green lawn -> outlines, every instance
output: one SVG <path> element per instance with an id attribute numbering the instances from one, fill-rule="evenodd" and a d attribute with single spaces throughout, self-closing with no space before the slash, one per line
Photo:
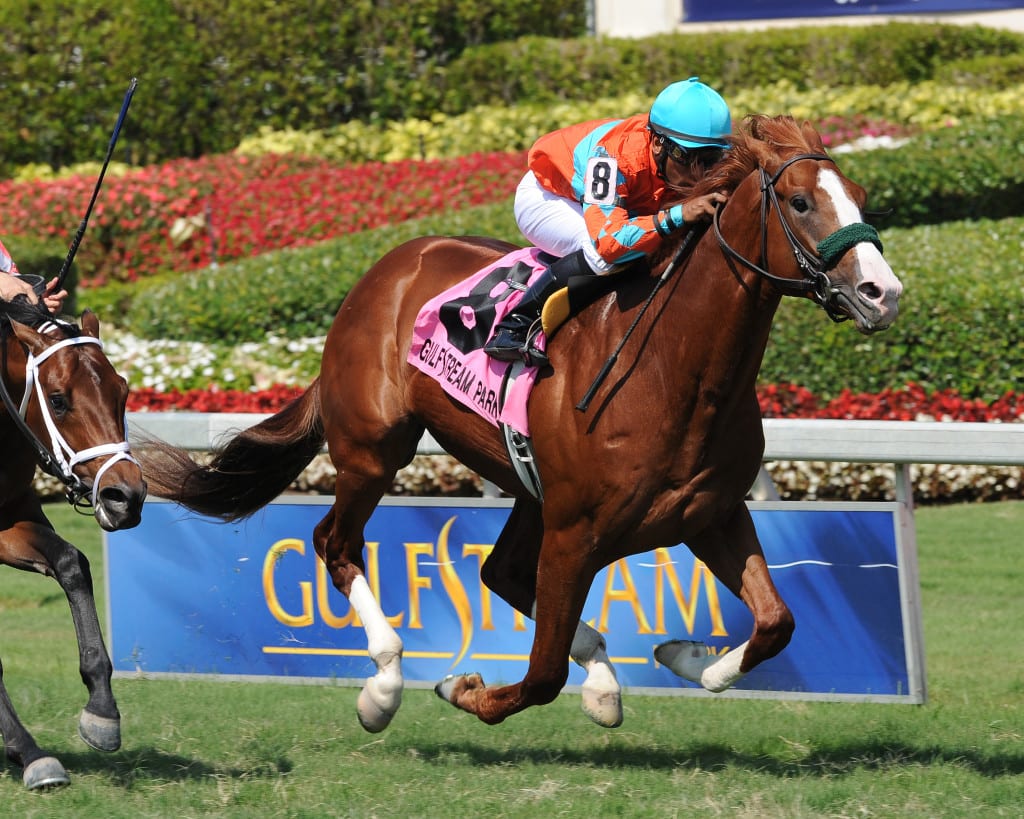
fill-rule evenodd
<path id="1" fill-rule="evenodd" d="M 605 816 L 848 817 L 1022 817 L 1024 811 L 1024 561 L 1021 554 L 1024 502 L 920 508 L 917 523 L 929 692 L 926 706 L 726 700 L 627 696 L 625 724 L 614 731 L 599 729 L 583 717 L 574 694 L 489 727 L 421 690 L 409 690 L 394 724 L 381 735 L 365 734 L 355 718 L 356 689 L 327 686 L 170 681 L 115 680 L 123 720 L 124 748 L 110 756 L 91 751 L 76 736 L 77 714 L 87 697 L 78 677 L 73 631 L 63 594 L 52 580 L 0 569 L 0 651 L 7 685 L 21 715 L 42 744 L 60 758 L 72 776 L 72 787 L 43 794 L 27 793 L 15 766 L 0 766 L 0 816 L 195 817 L 286 817 Z M 52 516 L 59 530 L 90 555 L 97 578 L 101 577 L 100 534 L 94 523 L 59 505 Z"/>

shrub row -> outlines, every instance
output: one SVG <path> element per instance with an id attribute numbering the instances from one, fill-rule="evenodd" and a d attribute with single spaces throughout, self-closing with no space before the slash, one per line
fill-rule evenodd
<path id="1" fill-rule="evenodd" d="M 848 154 L 840 160 L 842 171 L 869 190 L 869 208 L 882 211 L 892 210 L 892 214 L 883 220 L 883 225 L 904 227 L 962 219 L 983 218 L 997 219 L 1024 214 L 1024 123 L 1019 116 L 1005 116 L 986 120 L 976 119 L 956 127 L 921 133 L 901 148 Z"/>
<path id="2" fill-rule="evenodd" d="M 427 119 L 412 118 L 380 125 L 350 121 L 325 130 L 279 131 L 264 127 L 241 142 L 236 151 L 248 155 L 293 153 L 330 159 L 342 165 L 361 162 L 455 157 L 482 151 L 527 150 L 539 136 L 564 124 L 592 119 L 621 117 L 648 110 L 653 102 L 650 95 L 632 92 L 582 101 L 479 106 L 459 114 L 434 113 Z M 958 87 L 934 81 L 894 82 L 884 86 L 867 84 L 844 87 L 805 89 L 785 79 L 764 85 L 747 87 L 727 95 L 735 120 L 748 113 L 787 114 L 816 123 L 829 139 L 828 125 L 836 119 L 869 123 L 874 120 L 909 131 L 930 130 L 958 123 L 962 120 L 1024 115 L 1024 83 L 997 88 Z"/>
<path id="3" fill-rule="evenodd" d="M 1024 289 L 1021 285 L 1022 217 L 1002 220 L 963 221 L 908 229 L 898 228 L 882 231 L 886 258 L 905 285 L 899 317 L 890 330 L 876 336 L 860 338 L 848 324 L 830 325 L 820 309 L 805 300 L 784 299 L 777 314 L 761 372 L 764 383 L 795 381 L 817 394 L 833 396 L 845 388 L 869 394 L 914 381 L 929 390 L 951 389 L 963 395 L 993 400 L 1006 390 L 1019 390 L 1024 364 Z"/>
<path id="4" fill-rule="evenodd" d="M 468 48 L 447 68 L 443 110 L 454 113 L 481 104 L 597 99 L 616 93 L 627 76 L 633 88 L 651 98 L 671 79 L 697 74 L 727 95 L 739 90 L 785 80 L 800 88 L 833 88 L 857 84 L 887 85 L 900 80 L 918 82 L 934 78 L 952 62 L 986 56 L 994 58 L 989 64 L 974 64 L 972 72 L 991 71 L 995 81 L 1013 74 L 1000 68 L 1001 58 L 1024 54 L 1024 38 L 1020 34 L 981 27 L 892 22 L 880 27 L 815 26 L 773 30 L 661 35 L 636 40 L 524 38 L 483 48 Z"/>
<path id="5" fill-rule="evenodd" d="M 763 417 L 776 418 L 917 421 L 950 421 L 992 423 L 1024 423 L 1024 392 L 1009 392 L 990 403 L 965 397 L 951 390 L 930 392 L 916 384 L 869 394 L 845 390 L 833 399 L 825 400 L 799 384 L 770 384 L 758 385 L 757 395 Z M 216 388 L 160 391 L 133 387 L 128 399 L 127 410 L 138 412 L 190 411 L 199 412 L 273 413 L 282 409 L 308 389 L 308 382 L 302 385 L 276 384 L 264 389 L 246 390 Z"/>
<path id="6" fill-rule="evenodd" d="M 4 32 L 5 79 L 0 82 L 0 109 L 10 112 L 17 126 L 0 131 L 0 175 L 9 175 L 19 165 L 43 161 L 55 168 L 103 157 L 117 108 L 131 76 L 141 81 L 124 131 L 119 156 L 136 165 L 226 151 L 260 128 L 323 129 L 352 119 L 375 123 L 463 112 L 481 105 L 586 101 L 619 95 L 624 79 L 648 101 L 667 81 L 696 73 L 727 93 L 788 79 L 798 89 L 831 88 L 857 83 L 920 82 L 934 77 L 952 61 L 989 57 L 963 68 L 975 85 L 983 72 L 995 83 L 1013 81 L 1024 45 L 1020 34 L 979 27 L 931 24 L 783 29 L 766 32 L 675 34 L 642 39 L 570 38 L 582 33 L 586 5 L 580 0 L 497 0 L 481 5 L 459 0 L 412 0 L 403 4 L 357 0 L 342 5 L 321 0 L 305 3 L 300 13 L 289 5 L 250 0 L 215 5 L 206 0 L 151 0 L 111 6 L 55 0 L 14 0 L 0 5 L 0 27 Z"/>
<path id="7" fill-rule="evenodd" d="M 76 261 L 85 287 L 113 279 L 129 280 L 167 269 L 183 270 L 208 266 L 214 257 L 224 261 L 344 235 L 440 209 L 452 210 L 508 196 L 526 165 L 522 152 L 477 153 L 429 161 L 402 159 L 386 163 L 341 165 L 332 140 L 299 139 L 284 133 L 279 140 L 266 136 L 251 153 L 214 155 L 197 160 L 178 160 L 128 172 L 116 167 L 110 174 Z M 970 119 L 956 126 L 924 131 L 896 150 L 878 150 L 844 155 L 840 161 L 846 171 L 869 190 L 871 208 L 894 211 L 882 226 L 904 226 L 979 216 L 996 218 L 1024 213 L 1024 167 L 1019 150 L 1024 143 L 1024 91 L 1012 100 L 974 94 L 975 100 L 1003 115 Z M 84 173 L 69 177 L 0 182 L 0 220 L 6 234 L 32 234 L 57 239 L 72 231 L 93 190 L 94 174 Z M 820 130 L 830 145 L 854 136 L 855 127 L 865 133 L 903 135 L 909 127 L 859 116 L 845 118 L 834 114 L 823 118 Z M 523 137 L 521 129 L 499 129 L 515 143 Z M 947 99 L 932 117 L 953 109 Z M 935 105 L 931 97 L 919 106 Z"/>
<path id="8" fill-rule="evenodd" d="M 763 383 L 798 383 L 829 399 L 847 389 L 868 394 L 914 382 L 929 390 L 953 389 L 963 396 L 993 401 L 1009 390 L 1018 391 L 1024 366 L 1024 290 L 1020 285 L 1021 236 L 1024 232 L 1024 218 L 1017 219 L 966 221 L 910 229 L 894 228 L 882 232 L 887 258 L 906 286 L 900 316 L 892 328 L 878 336 L 859 337 L 849 324 L 832 325 L 821 310 L 806 300 L 784 299 L 777 315 L 761 372 Z M 124 289 L 107 288 L 82 294 L 81 301 L 103 315 L 115 315 L 138 335 L 194 341 L 202 329 L 214 336 L 256 340 L 271 332 L 292 337 L 325 333 L 344 294 L 372 263 L 402 241 L 429 233 L 483 233 L 514 241 L 518 233 L 506 202 L 362 233 L 313 247 L 268 254 L 209 271 L 132 285 L 131 310 L 122 310 Z"/>
<path id="9" fill-rule="evenodd" d="M 324 127 L 350 118 L 397 118 L 436 109 L 446 65 L 464 49 L 536 32 L 555 37 L 579 36 L 586 28 L 584 0 L 490 0 L 484 4 L 461 0 L 406 0 L 402 2 L 309 0 L 300 4 L 244 0 L 216 4 L 208 0 L 137 0 L 116 4 L 54 0 L 7 0 L 0 5 L 4 71 L 0 86 L 0 109 L 8 113 L 11 126 L 0 131 L 0 176 L 23 163 L 45 161 L 56 167 L 103 156 L 128 79 L 136 75 L 140 83 L 121 142 L 123 154 L 139 164 L 228 150 L 263 123 L 279 127 Z"/>

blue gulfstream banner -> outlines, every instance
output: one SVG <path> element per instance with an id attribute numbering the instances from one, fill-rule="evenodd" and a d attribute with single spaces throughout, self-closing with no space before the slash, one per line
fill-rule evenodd
<path id="1" fill-rule="evenodd" d="M 324 499 L 301 498 L 301 502 L 275 503 L 243 524 L 225 524 L 191 516 L 172 504 L 148 502 L 139 528 L 105 535 L 110 649 L 117 672 L 200 674 L 364 680 L 375 671 L 366 653 L 365 634 L 344 597 L 333 588 L 311 545 L 311 531 L 327 510 Z M 916 561 L 901 555 L 898 504 L 750 504 L 778 589 L 794 613 L 798 626 L 790 647 L 740 682 L 737 689 L 806 698 L 924 700 L 916 589 Z M 508 502 L 479 499 L 386 500 L 375 512 L 366 530 L 368 581 L 405 645 L 403 671 L 410 684 L 434 684 L 449 673 L 479 671 L 488 683 L 513 682 L 524 677 L 534 625 L 490 592 L 479 580 L 480 568 L 508 517 Z M 606 636 L 609 652 L 624 687 L 677 692 L 700 690 L 654 662 L 653 646 L 670 639 L 702 639 L 720 653 L 747 640 L 753 624 L 749 613 L 684 546 L 630 557 L 604 570 L 593 585 L 583 617 Z M 583 673 L 573 664 L 570 685 L 582 684 Z"/>
<path id="2" fill-rule="evenodd" d="M 1022 0 L 732 0 L 725 2 L 718 0 L 683 0 L 684 22 L 701 22 L 776 18 L 781 19 L 828 16 L 915 14 L 935 14 L 959 12 L 980 12 L 1024 7 Z"/>

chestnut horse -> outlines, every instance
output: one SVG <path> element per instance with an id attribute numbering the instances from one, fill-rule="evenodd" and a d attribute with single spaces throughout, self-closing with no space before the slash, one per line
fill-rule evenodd
<path id="1" fill-rule="evenodd" d="M 732 196 L 670 277 L 660 277 L 676 250 L 671 239 L 649 275 L 630 275 L 560 328 L 547 345 L 552 369 L 537 381 L 529 401 L 529 422 L 544 499 L 540 503 L 518 482 L 498 428 L 450 400 L 439 385 L 406 362 L 417 312 L 426 301 L 515 248 L 490 239 L 429 237 L 406 242 L 380 259 L 348 293 L 326 338 L 320 376 L 296 402 L 229 441 L 207 466 L 198 466 L 183 452 L 158 444 L 138 455 L 154 492 L 198 512 L 230 520 L 251 515 L 283 491 L 326 441 L 337 474 L 334 505 L 313 533 L 316 553 L 365 626 L 369 652 L 377 668 L 358 698 L 359 719 L 370 732 L 385 728 L 400 704 L 402 642 L 389 626 L 364 577 L 364 525 L 399 469 L 410 461 L 425 428 L 452 455 L 516 498 L 508 520 L 482 570 L 482 579 L 497 594 L 537 623 L 526 677 L 516 684 L 487 687 L 478 674 L 448 677 L 435 688 L 441 697 L 490 724 L 556 697 L 568 678 L 568 657 L 589 671 L 581 695 L 584 711 L 600 725 L 617 726 L 622 718 L 620 690 L 601 635 L 579 620 L 592 580 L 602 568 L 630 554 L 684 542 L 753 613 L 754 631 L 746 642 L 719 658 L 699 643 L 673 641 L 658 647 L 657 658 L 675 672 L 719 692 L 787 645 L 795 622 L 774 586 L 744 500 L 760 468 L 764 441 L 755 383 L 776 309 L 783 294 L 812 297 L 835 319 L 850 318 L 864 334 L 884 329 L 895 320 L 901 285 L 883 258 L 877 233 L 861 220 L 866 193 L 840 173 L 813 127 L 786 117 L 748 117 L 726 157 L 694 193 L 726 189 Z M 607 360 L 615 362 L 586 412 L 574 408 Z M 650 304 L 617 357 L 615 349 L 647 300 Z"/>
<path id="2" fill-rule="evenodd" d="M 80 327 L 52 319 L 45 309 L 17 297 L 12 303 L 0 302 L 0 350 L 2 354 L 0 427 L 5 452 L 0 462 L 0 564 L 55 577 L 68 598 L 79 647 L 79 671 L 90 695 L 79 720 L 79 736 L 94 749 L 112 752 L 120 747 L 120 717 L 110 685 L 112 668 L 96 612 L 92 579 L 87 558 L 54 531 L 32 486 L 37 464 L 64 482 L 69 499 L 78 508 L 92 507 L 97 522 L 109 532 L 138 524 L 147 490 L 141 469 L 130 453 L 125 433 L 126 382 L 117 374 L 102 351 L 97 318 L 87 311 Z M 70 782 L 61 762 L 42 751 L 16 714 L 3 683 L 3 668 L 0 664 L 0 726 L 7 758 L 23 768 L 23 782 L 31 790 Z"/>

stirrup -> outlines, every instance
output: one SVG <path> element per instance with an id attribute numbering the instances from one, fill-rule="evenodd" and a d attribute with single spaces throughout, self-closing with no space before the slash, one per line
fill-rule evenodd
<path id="1" fill-rule="evenodd" d="M 484 352 L 494 359 L 502 361 L 516 361 L 523 360 L 523 355 L 526 349 L 526 343 L 525 338 L 521 338 L 512 330 L 499 330 L 484 346 Z"/>
<path id="2" fill-rule="evenodd" d="M 498 332 L 486 343 L 483 349 L 486 354 L 497 360 L 509 362 L 522 362 L 529 367 L 537 367 L 548 366 L 550 362 L 544 351 L 537 347 L 533 342 L 540 332 L 539 323 L 535 321 L 525 327 L 507 328 L 499 328 Z M 531 331 L 535 325 L 537 330 Z"/>

